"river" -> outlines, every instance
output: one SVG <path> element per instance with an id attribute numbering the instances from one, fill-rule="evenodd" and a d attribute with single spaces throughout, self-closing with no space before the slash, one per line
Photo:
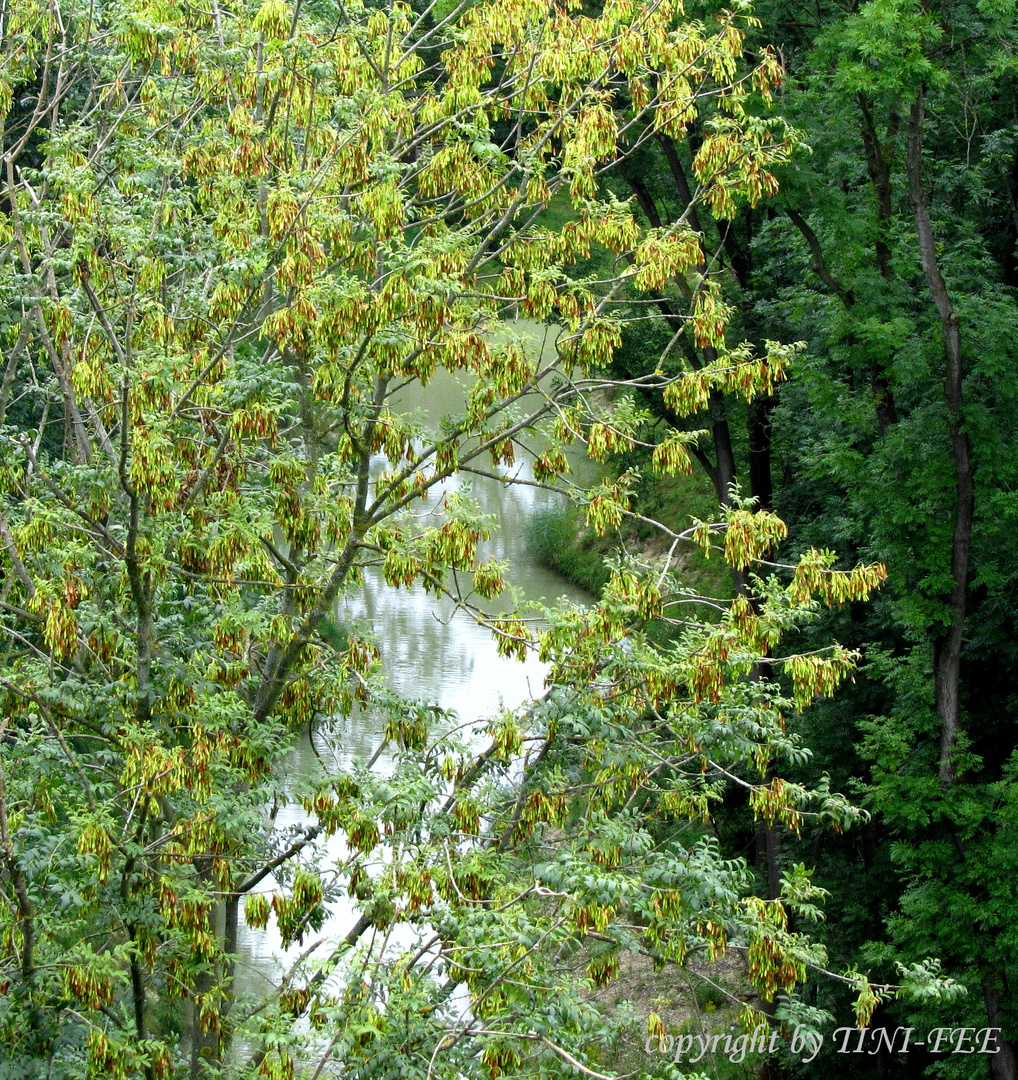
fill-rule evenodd
<path id="1" fill-rule="evenodd" d="M 461 723 L 486 718 L 503 704 L 511 709 L 542 692 L 545 666 L 532 655 L 524 662 L 499 656 L 489 631 L 481 627 L 463 610 L 455 610 L 451 601 L 426 594 L 421 587 L 394 589 L 385 584 L 379 571 L 368 571 L 360 588 L 343 598 L 336 614 L 341 622 L 354 621 L 370 625 L 393 691 L 455 711 Z M 454 478 L 428 500 L 431 507 L 440 505 L 442 492 L 466 489 L 484 513 L 493 515 L 499 525 L 480 550 L 479 559 L 493 557 L 509 561 L 508 581 L 520 589 L 526 600 L 552 600 L 563 596 L 576 603 L 591 603 L 591 597 L 569 585 L 563 578 L 532 561 L 526 546 L 526 524 L 540 511 L 561 506 L 563 497 L 544 488 L 473 475 Z M 322 774 L 321 757 L 345 766 L 355 760 L 366 761 L 376 752 L 381 739 L 379 725 L 371 713 L 360 713 L 347 720 L 324 725 L 316 734 L 314 747 L 306 736 L 289 754 L 289 787 Z M 284 949 L 272 920 L 264 931 L 241 926 L 236 986 L 239 997 L 262 995 L 310 942 Z M 442 372 L 405 405 L 425 412 L 432 423 L 461 406 L 464 391 L 456 379 Z M 328 920 L 315 937 L 324 939 L 322 949 L 345 934 L 356 918 L 349 902 L 332 903 Z M 310 822 L 301 805 L 289 802 L 278 810 L 275 825 L 281 831 Z M 530 336 L 544 352 L 552 347 L 546 327 L 521 321 L 514 329 Z M 504 476 L 533 481 L 528 457 L 498 471 Z M 325 861 L 342 861 L 346 850 L 339 835 L 324 842 Z M 578 455 L 573 468 L 582 475 L 591 466 Z M 274 881 L 263 881 L 259 891 L 271 891 Z M 486 605 L 492 612 L 503 609 L 497 600 Z M 389 765 L 383 755 L 376 765 L 383 770 Z"/>

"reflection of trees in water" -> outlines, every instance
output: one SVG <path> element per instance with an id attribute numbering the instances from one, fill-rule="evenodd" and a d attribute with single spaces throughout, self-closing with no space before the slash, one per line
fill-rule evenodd
<path id="1" fill-rule="evenodd" d="M 461 723 L 485 717 L 496 709 L 501 698 L 511 708 L 542 691 L 544 666 L 533 656 L 523 663 L 499 656 L 490 632 L 449 600 L 428 594 L 420 587 L 394 589 L 386 585 L 377 567 L 365 570 L 362 584 L 339 601 L 337 619 L 343 625 L 357 624 L 377 642 L 391 690 L 410 698 L 422 699 L 458 713 Z M 580 603 L 590 599 L 567 586 L 563 579 L 531 561 L 526 543 L 526 522 L 537 511 L 561 504 L 562 496 L 538 487 L 507 484 L 488 477 L 466 474 L 452 478 L 411 510 L 424 527 L 441 525 L 441 501 L 446 491 L 466 492 L 497 524 L 490 539 L 479 546 L 479 559 L 498 558 L 510 562 L 508 580 L 529 599 L 552 598 L 567 594 Z M 320 720 L 313 747 L 305 734 L 291 752 L 286 786 L 291 794 L 306 780 L 322 775 L 320 757 L 346 767 L 355 760 L 368 761 L 378 747 L 383 720 L 371 710 L 356 709 L 348 719 Z M 285 951 L 273 926 L 262 931 L 241 927 L 237 986 L 239 993 L 264 991 L 270 974 L 281 969 L 280 958 L 294 959 L 303 949 L 298 944 Z M 462 408 L 463 392 L 454 378 L 441 373 L 411 400 L 392 402 L 394 408 L 420 409 L 430 422 Z M 355 917 L 351 902 L 345 898 L 330 905 L 331 915 L 321 934 L 344 934 Z M 530 454 L 520 451 L 514 466 L 493 468 L 489 460 L 478 460 L 476 467 L 514 479 L 533 480 Z M 310 822 L 299 803 L 281 807 L 274 824 L 281 831 Z M 325 862 L 341 862 L 346 852 L 340 834 L 317 841 Z M 505 597 L 482 603 L 492 613 L 508 610 L 511 605 Z M 464 592 L 472 586 L 470 574 L 457 575 Z M 379 472 L 388 464 L 381 454 L 371 464 Z M 388 759 L 383 755 L 375 767 L 384 773 Z M 531 443 L 539 453 L 542 439 L 537 433 Z M 274 886 L 271 877 L 262 886 L 267 892 Z M 544 328 L 535 324 L 534 333 L 543 336 Z"/>
<path id="2" fill-rule="evenodd" d="M 383 664 L 395 692 L 444 704 L 448 701 L 450 687 L 465 688 L 473 677 L 476 653 L 490 642 L 490 634 L 464 612 L 453 613 L 451 602 L 427 595 L 421 588 L 395 590 L 385 585 L 378 573 L 367 573 L 360 595 L 347 603 L 348 616 L 367 624 L 381 651 Z"/>
<path id="3" fill-rule="evenodd" d="M 311 775 L 313 769 L 319 768 L 317 758 L 341 770 L 347 770 L 355 761 L 364 762 L 372 759 L 379 748 L 384 719 L 379 711 L 355 704 L 349 717 L 322 718 L 314 736 L 314 750 L 308 745 L 308 753 L 314 757 L 309 758 L 304 766 L 304 775 Z M 389 753 L 383 750 L 375 766 L 376 772 L 385 773 L 391 761 Z"/>
<path id="4" fill-rule="evenodd" d="M 441 502 L 446 492 L 458 491 L 475 500 L 483 513 L 493 515 L 498 525 L 491 538 L 478 547 L 478 557 L 509 560 L 509 581 L 532 599 L 557 597 L 567 592 L 581 603 L 589 598 L 566 587 L 564 580 L 532 562 L 526 547 L 526 522 L 538 511 L 564 505 L 564 497 L 547 489 L 533 486 L 532 459 L 551 445 L 541 429 L 526 433 L 513 466 L 493 466 L 486 454 L 472 462 L 470 467 L 523 482 L 515 485 L 467 472 L 457 474 L 429 494 L 428 503 L 415 503 L 412 511 L 426 527 L 441 524 Z M 462 373 L 452 374 L 439 369 L 425 387 L 417 383 L 398 390 L 388 402 L 395 413 L 416 414 L 425 430 L 437 431 L 442 417 L 462 415 L 468 384 Z M 521 342 L 537 363 L 552 361 L 561 328 L 524 317 L 493 326 L 488 335 L 495 341 L 512 339 Z M 425 620 L 434 623 L 435 600 L 417 589 L 418 596 L 401 589 L 396 595 L 398 604 L 413 611 L 413 626 L 395 625 L 400 632 L 405 630 L 421 638 Z M 593 479 L 596 469 L 581 451 L 569 456 L 578 481 Z M 540 408 L 539 392 L 523 397 L 516 407 L 523 416 Z M 390 466 L 382 454 L 371 463 L 377 472 Z M 485 606 L 494 613 L 507 610 L 508 605 L 496 601 Z M 376 627 L 376 635 L 384 646 L 393 642 Z M 452 659 L 449 646 L 443 647 L 442 659 Z M 400 657 L 404 654 L 386 649 L 385 656 Z M 440 618 L 448 616 L 448 609 L 440 610 Z"/>
<path id="5" fill-rule="evenodd" d="M 543 666 L 533 659 L 524 664 L 499 656 L 489 630 L 479 625 L 467 611 L 456 611 L 451 601 L 427 593 L 420 587 L 394 589 L 385 584 L 378 569 L 367 569 L 361 586 L 341 601 L 340 619 L 362 623 L 377 643 L 392 690 L 411 697 L 422 698 L 458 712 L 465 721 L 496 708 L 500 697 L 513 706 L 542 688 Z M 497 524 L 490 538 L 479 546 L 478 559 L 498 558 L 509 561 L 508 580 L 529 599 L 553 599 L 566 593 L 581 603 L 588 598 L 567 586 L 560 577 L 533 562 L 526 545 L 526 523 L 536 511 L 560 504 L 562 496 L 543 488 L 505 483 L 487 476 L 467 475 L 454 478 L 430 495 L 428 503 L 415 508 L 414 513 L 423 528 L 442 524 L 441 502 L 446 491 L 459 490 L 477 502 L 482 512 L 492 516 Z M 445 385 L 433 400 L 413 403 L 451 412 L 459 389 Z M 496 469 L 508 479 L 533 480 L 529 457 L 522 454 L 513 466 Z M 509 611 L 512 602 L 505 596 L 481 603 L 488 613 Z M 470 592 L 471 574 L 450 575 L 448 585 Z M 478 467 L 495 472 L 489 463 L 479 462 Z"/>

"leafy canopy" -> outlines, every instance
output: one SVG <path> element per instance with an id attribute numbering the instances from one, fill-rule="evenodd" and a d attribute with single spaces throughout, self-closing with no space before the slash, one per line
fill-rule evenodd
<path id="1" fill-rule="evenodd" d="M 843 827 L 858 815 L 841 797 L 781 781 L 772 763 L 804 755 L 783 716 L 836 684 L 853 662 L 843 649 L 781 658 L 780 639 L 823 604 L 863 598 L 883 577 L 879 566 L 840 571 L 818 550 L 788 572 L 761 562 L 785 532 L 775 517 L 737 504 L 720 523 L 672 532 L 672 555 L 656 567 L 622 561 L 596 606 L 550 614 L 539 630 L 516 612 L 489 617 L 482 602 L 503 592 L 505 566 L 476 558 L 490 525 L 467 497 L 447 496 L 431 525 L 414 512 L 460 470 L 507 466 L 545 419 L 552 441 L 532 466 L 538 482 L 558 483 L 571 441 L 586 439 L 595 458 L 653 435 L 622 384 L 605 397 L 601 368 L 650 291 L 698 281 L 686 316 L 719 358 L 699 373 L 665 362 L 646 378 L 680 413 L 696 410 L 713 390 L 753 395 L 782 376 L 794 348 L 724 348 L 725 311 L 688 223 L 642 229 L 628 204 L 600 197 L 599 174 L 657 129 L 679 140 L 705 98 L 712 117 L 694 160 L 698 198 L 722 215 L 775 189 L 770 168 L 790 153 L 783 126 L 752 114 L 781 74 L 772 55 L 745 70 L 739 16 L 689 22 L 677 4 L 608 3 L 596 18 L 526 0 L 417 11 L 403 4 L 203 7 L 167 2 L 51 5 L 19 0 L 8 7 L 0 64 L 4 141 L 0 331 L 5 353 L 0 444 L 3 667 L 0 793 L 4 952 L 0 1028 L 18 1063 L 54 1061 L 66 1076 L 159 1077 L 246 1069 L 229 1047 L 242 1035 L 258 1075 L 284 1077 L 312 1052 L 365 1074 L 499 1075 L 595 1060 L 607 1028 L 589 993 L 615 976 L 622 952 L 645 950 L 660 964 L 742 947 L 763 1000 L 789 994 L 822 955 L 788 925 L 786 910 L 813 911 L 806 872 L 790 873 L 780 901 L 754 898 L 743 863 L 723 857 L 710 831 L 710 807 L 728 781 L 748 786 L 758 815 L 794 827 L 810 812 Z M 390 586 L 454 592 L 450 567 L 473 587 L 455 594 L 510 654 L 536 647 L 551 665 L 548 694 L 519 713 L 489 719 L 487 750 L 452 733 L 440 711 L 393 697 L 369 632 L 336 623 L 336 600 L 376 566 Z M 330 769 L 301 796 L 308 824 L 276 832 L 265 808 L 284 795 L 278 770 L 297 732 L 354 712 L 376 718 L 393 766 Z M 363 915 L 331 953 L 307 956 L 260 1003 L 234 1000 L 238 924 L 276 923 L 285 943 L 301 942 L 343 891 Z M 693 534 L 737 566 L 774 570 L 713 622 L 691 615 L 672 556 Z M 464 408 L 427 429 L 396 404 L 442 370 L 464 376 Z M 623 474 L 583 496 L 590 521 L 603 532 L 624 520 L 632 477 Z M 517 312 L 562 327 L 551 360 L 497 327 Z M 663 473 L 689 466 L 683 438 L 673 435 L 654 452 Z M 318 836 L 342 833 L 348 854 L 339 866 L 322 866 Z M 668 649 L 651 647 L 639 627 L 656 618 L 677 627 Z M 787 672 L 793 688 L 746 678 L 761 663 Z M 560 227 L 542 224 L 553 198 L 571 207 Z M 453 986 L 470 992 L 470 1015 L 456 1019 Z M 603 274 L 574 271 L 594 251 Z"/>

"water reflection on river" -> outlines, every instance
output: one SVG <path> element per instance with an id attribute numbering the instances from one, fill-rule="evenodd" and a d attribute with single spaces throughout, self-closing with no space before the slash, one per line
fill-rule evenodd
<path id="1" fill-rule="evenodd" d="M 425 700 L 455 712 L 463 723 L 491 715 L 502 703 L 512 709 L 542 691 L 545 667 L 533 655 L 524 663 L 499 656 L 489 631 L 477 625 L 467 612 L 455 609 L 451 601 L 426 594 L 422 588 L 394 589 L 387 586 L 378 571 L 366 571 L 362 587 L 344 598 L 337 613 L 342 622 L 356 621 L 370 626 L 394 692 Z M 423 507 L 439 507 L 443 491 L 459 490 L 477 500 L 483 512 L 495 516 L 499 526 L 481 549 L 481 558 L 494 557 L 509 561 L 507 580 L 521 589 L 526 600 L 554 599 L 563 596 L 583 604 L 591 598 L 571 587 L 559 576 L 534 563 L 526 549 L 525 526 L 535 513 L 560 504 L 562 497 L 539 486 L 513 485 L 484 476 L 455 477 Z M 292 783 L 321 774 L 320 754 L 346 765 L 355 760 L 367 761 L 379 746 L 379 728 L 370 715 L 362 714 L 320 733 L 313 748 L 305 738 L 290 755 Z M 284 950 L 273 923 L 263 931 L 241 926 L 236 989 L 241 996 L 261 993 L 310 942 Z M 462 389 L 453 377 L 441 374 L 421 393 L 398 404 L 421 410 L 431 424 L 462 402 Z M 344 935 L 355 919 L 349 904 L 340 901 L 330 908 L 331 916 L 319 935 L 334 939 Z M 308 819 L 299 804 L 281 807 L 275 823 L 280 830 L 303 825 Z M 528 459 L 498 470 L 508 479 L 534 480 Z M 325 859 L 341 861 L 346 851 L 338 835 L 327 842 Z M 522 332 L 544 337 L 546 328 L 516 324 Z M 260 888 L 270 892 L 274 883 L 268 878 Z M 485 605 L 490 610 L 499 610 L 498 601 Z"/>

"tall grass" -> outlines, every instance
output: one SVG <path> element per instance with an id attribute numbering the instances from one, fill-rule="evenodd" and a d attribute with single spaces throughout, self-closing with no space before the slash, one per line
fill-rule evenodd
<path id="1" fill-rule="evenodd" d="M 618 544 L 605 537 L 598 537 L 586 526 L 582 510 L 574 506 L 566 506 L 560 509 L 547 509 L 536 512 L 527 522 L 526 535 L 528 549 L 537 562 L 555 571 L 571 583 L 597 596 L 611 575 L 605 565 L 605 559 Z"/>

